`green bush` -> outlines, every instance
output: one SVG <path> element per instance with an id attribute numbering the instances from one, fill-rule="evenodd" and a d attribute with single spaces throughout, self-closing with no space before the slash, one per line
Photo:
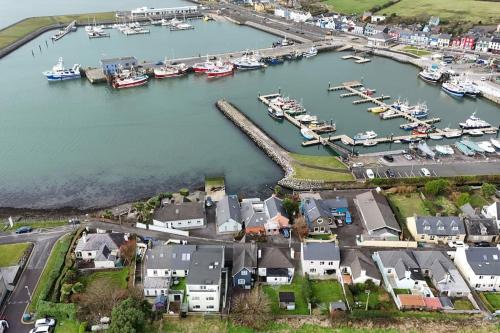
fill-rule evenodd
<path id="1" fill-rule="evenodd" d="M 354 304 L 354 298 L 353 293 L 352 293 L 350 288 L 352 287 L 347 284 L 344 284 L 345 294 L 346 300 L 348 304 L 349 304 L 351 309 L 353 308 Z"/>
<path id="2" fill-rule="evenodd" d="M 450 187 L 450 183 L 448 180 L 442 179 L 435 179 L 437 180 L 432 180 L 426 183 L 424 187 L 426 193 L 435 196 L 442 194 L 443 194 L 448 191 Z"/>
<path id="3" fill-rule="evenodd" d="M 490 197 L 494 195 L 496 191 L 496 189 L 495 185 L 488 183 L 484 183 L 481 187 L 482 194 L 486 197 Z"/>
<path id="4" fill-rule="evenodd" d="M 78 333 L 84 333 L 86 332 L 87 324 L 88 326 L 87 322 L 83 322 L 81 323 L 80 323 L 78 331 Z"/>
<path id="5" fill-rule="evenodd" d="M 83 283 L 79 282 L 76 282 L 73 286 L 71 290 L 74 293 L 79 293 L 83 291 L 84 287 Z"/>
<path id="6" fill-rule="evenodd" d="M 460 207 L 466 204 L 466 203 L 470 203 L 471 198 L 469 193 L 461 193 L 458 198 L 457 201 L 457 205 Z"/>
<path id="7" fill-rule="evenodd" d="M 184 196 L 185 197 L 189 195 L 189 189 L 185 188 L 183 188 L 179 190 L 180 195 Z"/>
<path id="8" fill-rule="evenodd" d="M 69 297 L 71 294 L 73 286 L 72 284 L 63 284 L 63 285 L 60 292 L 60 302 L 65 303 L 69 301 Z"/>
<path id="9" fill-rule="evenodd" d="M 37 318 L 50 317 L 56 317 L 59 321 L 68 320 L 72 320 L 72 321 L 76 320 L 76 305 L 72 303 L 56 303 L 40 300 L 37 307 Z"/>

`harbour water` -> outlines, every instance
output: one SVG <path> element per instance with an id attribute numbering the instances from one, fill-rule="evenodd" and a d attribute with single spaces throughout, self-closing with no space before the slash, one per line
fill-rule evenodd
<path id="1" fill-rule="evenodd" d="M 496 126 L 499 121 L 499 107 L 482 100 L 456 100 L 445 94 L 438 87 L 427 84 L 416 78 L 417 68 L 382 58 L 373 58 L 372 62 L 361 65 L 339 59 L 344 54 L 326 53 L 313 58 L 271 67 L 263 70 L 236 73 L 234 77 L 212 80 L 193 75 L 182 78 L 158 81 L 152 79 L 146 87 L 116 91 L 104 85 L 91 85 L 85 80 L 48 84 L 41 74 L 63 56 L 68 66 L 77 61 L 84 66 L 96 66 L 101 57 L 136 55 L 139 59 L 162 60 L 166 55 L 178 57 L 249 48 L 269 46 L 277 38 L 258 31 L 228 23 L 195 21 L 195 30 L 175 32 L 153 27 L 150 35 L 125 37 L 114 30 L 110 39 L 88 40 L 82 29 L 57 43 L 44 46 L 51 34 L 45 34 L 0 61 L 0 84 L 3 88 L 0 98 L 0 206 L 37 207 L 80 206 L 103 206 L 147 196 L 162 191 L 201 185 L 205 174 L 225 174 L 229 193 L 253 193 L 269 186 L 281 177 L 281 171 L 242 134 L 215 109 L 214 102 L 224 97 L 237 106 L 288 150 L 308 154 L 329 154 L 320 147 L 303 148 L 299 145 L 303 140 L 297 129 L 286 122 L 276 122 L 267 115 L 267 109 L 257 99 L 257 94 L 274 92 L 281 88 L 283 93 L 302 100 L 309 112 L 325 120 L 333 119 L 337 124 L 337 133 L 352 134 L 371 129 L 382 135 L 404 133 L 398 128 L 403 120 L 382 120 L 365 110 L 371 105 L 352 105 L 352 98 L 341 99 L 338 92 L 327 92 L 327 84 L 361 79 L 368 87 L 377 89 L 377 93 L 408 98 L 411 102 L 426 101 L 432 116 L 442 117 L 441 127 L 456 126 L 473 112 Z M 393 150 L 404 146 L 392 145 Z"/>
<path id="2" fill-rule="evenodd" d="M 0 0 L 1 9 L 0 12 L 0 29 L 27 17 L 70 14 L 90 13 L 123 10 L 129 10 L 144 6 L 159 8 L 162 7 L 169 7 L 193 5 L 193 3 L 181 0 L 108 0 L 104 1 L 98 0 L 73 0 L 69 2 L 62 0 L 48 0 L 42 1 L 24 0 L 18 1 Z"/>

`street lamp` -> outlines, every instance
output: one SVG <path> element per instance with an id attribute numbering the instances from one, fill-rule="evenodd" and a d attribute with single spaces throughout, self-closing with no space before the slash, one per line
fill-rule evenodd
<path id="1" fill-rule="evenodd" d="M 365 292 L 367 295 L 367 299 L 365 309 L 366 312 L 368 309 L 368 305 L 370 294 L 370 290 L 365 290 Z"/>
<path id="2" fill-rule="evenodd" d="M 29 297 L 29 301 L 31 304 L 32 300 L 32 296 L 30 292 L 29 288 L 26 284 L 25 286 L 26 291 L 27 289 L 27 293 Z"/>

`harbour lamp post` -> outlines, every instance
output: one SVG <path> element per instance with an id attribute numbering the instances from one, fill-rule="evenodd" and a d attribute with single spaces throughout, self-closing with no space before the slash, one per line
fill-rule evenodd
<path id="1" fill-rule="evenodd" d="M 32 296 L 30 292 L 29 288 L 26 284 L 25 286 L 26 291 L 27 289 L 27 293 L 29 297 L 29 301 L 31 304 L 32 300 Z"/>
<path id="2" fill-rule="evenodd" d="M 366 312 L 368 309 L 368 305 L 370 294 L 370 290 L 365 290 L 365 292 L 367 295 L 367 299 L 365 309 Z"/>

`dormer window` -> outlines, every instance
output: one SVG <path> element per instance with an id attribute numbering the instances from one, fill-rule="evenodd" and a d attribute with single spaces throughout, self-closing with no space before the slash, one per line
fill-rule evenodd
<path id="1" fill-rule="evenodd" d="M 323 219 L 322 218 L 318 218 L 317 221 L 318 225 L 319 224 L 323 223 Z"/>

